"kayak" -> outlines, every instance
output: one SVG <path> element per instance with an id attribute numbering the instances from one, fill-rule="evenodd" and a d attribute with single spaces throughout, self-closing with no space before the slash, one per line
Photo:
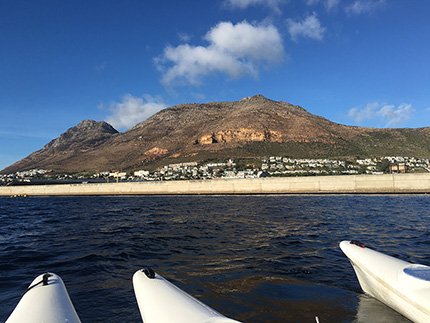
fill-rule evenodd
<path id="1" fill-rule="evenodd" d="M 75 323 L 81 322 L 72 303 L 62 279 L 58 275 L 51 273 L 45 273 L 35 278 L 23 295 L 15 308 L 5 323 L 37 322 L 52 323 L 64 322 Z"/>
<path id="2" fill-rule="evenodd" d="M 144 323 L 178 322 L 197 323 L 241 323 L 224 316 L 180 289 L 150 269 L 144 269 L 135 273 L 133 277 L 133 284 L 139 308 Z M 35 278 L 23 295 L 15 308 L 5 323 L 37 322 L 52 323 L 66 322 L 71 323 L 77 323 L 81 322 L 69 296 L 64 283 L 58 275 L 51 273 L 45 273 Z"/>
<path id="3" fill-rule="evenodd" d="M 360 243 L 352 241 L 341 241 L 340 248 L 349 259 L 354 269 L 361 287 L 364 292 L 372 296 L 411 320 L 415 322 L 430 322 L 430 267 L 423 265 L 410 263 L 376 251 L 366 247 Z"/>
<path id="4" fill-rule="evenodd" d="M 221 314 L 185 292 L 152 270 L 147 267 L 136 272 L 133 277 L 133 285 L 138 305 L 142 319 L 145 323 L 165 323 L 169 322 L 184 323 L 240 323 Z"/>

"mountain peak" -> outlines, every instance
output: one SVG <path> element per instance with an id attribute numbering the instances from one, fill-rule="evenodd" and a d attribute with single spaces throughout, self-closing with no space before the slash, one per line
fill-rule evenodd
<path id="1" fill-rule="evenodd" d="M 64 133 L 57 138 L 48 143 L 43 149 L 57 148 L 61 147 L 63 149 L 67 147 L 69 149 L 72 147 L 93 146 L 108 138 L 113 135 L 119 133 L 111 125 L 103 121 L 97 122 L 96 121 L 87 119 L 88 120 L 84 120 L 74 127 L 70 128 Z"/>
<path id="2" fill-rule="evenodd" d="M 250 97 L 244 97 L 244 98 L 239 101 L 241 102 L 254 102 L 261 101 L 273 101 L 269 99 L 260 94 L 258 94 Z"/>
<path id="3" fill-rule="evenodd" d="M 100 131 L 110 133 L 117 133 L 118 131 L 111 126 L 111 125 L 104 121 L 100 121 L 98 122 L 94 120 L 88 119 L 81 121 L 79 124 L 74 127 L 73 127 L 68 130 L 76 129 L 74 130 L 91 131 Z"/>

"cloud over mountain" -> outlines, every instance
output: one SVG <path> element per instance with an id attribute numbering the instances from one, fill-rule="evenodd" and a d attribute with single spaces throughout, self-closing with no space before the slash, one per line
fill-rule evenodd
<path id="1" fill-rule="evenodd" d="M 250 6 L 256 6 L 258 5 L 265 6 L 277 13 L 281 13 L 279 6 L 282 3 L 287 1 L 285 0 L 225 0 L 225 4 L 230 7 L 234 8 L 245 9 Z"/>
<path id="2" fill-rule="evenodd" d="M 297 42 L 299 37 L 306 37 L 317 40 L 322 40 L 326 29 L 322 27 L 316 13 L 311 14 L 313 15 L 308 15 L 304 20 L 300 21 L 296 21 L 292 19 L 287 19 L 288 31 L 293 41 Z"/>
<path id="3" fill-rule="evenodd" d="M 365 120 L 380 119 L 384 120 L 386 127 L 392 127 L 397 126 L 407 121 L 413 116 L 414 110 L 410 104 L 400 104 L 397 108 L 393 105 L 382 103 L 374 102 L 367 104 L 365 108 L 360 109 L 356 107 L 349 110 L 348 115 L 352 119 L 359 123 L 363 122 Z"/>
<path id="4" fill-rule="evenodd" d="M 351 14 L 356 14 L 356 15 L 360 14 L 371 13 L 385 3 L 385 0 L 357 0 L 355 1 L 354 1 L 345 8 L 346 13 Z"/>
<path id="5" fill-rule="evenodd" d="M 239 78 L 246 75 L 256 77 L 261 66 L 275 64 L 282 60 L 284 53 L 281 36 L 277 28 L 271 24 L 252 24 L 245 21 L 235 24 L 228 22 L 220 22 L 207 33 L 204 38 L 209 44 L 205 46 L 195 46 L 187 44 L 183 44 L 176 47 L 167 46 L 161 56 L 155 59 L 156 66 L 162 73 L 162 82 L 164 86 L 185 85 L 198 85 L 203 77 L 215 73 L 225 74 L 232 78 Z"/>
<path id="6" fill-rule="evenodd" d="M 121 102 L 112 102 L 107 109 L 112 113 L 104 119 L 114 127 L 121 130 L 130 128 L 139 122 L 142 122 L 155 113 L 167 107 L 162 101 L 149 95 L 145 95 L 141 98 L 126 94 L 123 97 Z"/>

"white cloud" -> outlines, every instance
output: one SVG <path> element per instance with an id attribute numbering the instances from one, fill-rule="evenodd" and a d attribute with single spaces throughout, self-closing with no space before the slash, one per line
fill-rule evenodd
<path id="1" fill-rule="evenodd" d="M 349 110 L 348 116 L 354 120 L 359 123 L 367 119 L 371 119 L 375 118 L 377 109 L 379 105 L 379 103 L 375 102 L 373 103 L 369 103 L 365 108 L 361 109 L 360 109 L 356 107 Z"/>
<path id="2" fill-rule="evenodd" d="M 170 46 L 166 47 L 163 54 L 155 60 L 157 67 L 163 74 L 162 83 L 168 87 L 179 83 L 197 85 L 201 82 L 201 77 L 214 73 L 220 72 L 228 75 L 233 78 L 239 78 L 246 75 L 257 76 L 261 64 L 273 64 L 282 60 L 284 53 L 281 36 L 276 27 L 262 24 L 256 25 L 244 21 L 235 25 L 230 22 L 221 22 L 210 30 L 205 36 L 205 40 L 209 43 L 208 47 L 185 44 L 174 47 Z"/>
<path id="3" fill-rule="evenodd" d="M 286 2 L 286 0 L 225 0 L 224 3 L 228 6 L 233 8 L 244 9 L 248 8 L 250 6 L 259 6 L 257 5 L 265 6 L 269 7 L 272 10 L 277 13 L 281 13 L 279 6 L 282 2 Z"/>
<path id="4" fill-rule="evenodd" d="M 346 0 L 348 1 L 340 0 L 305 0 L 307 6 L 313 6 L 318 4 L 322 4 L 328 12 L 335 10 L 342 5 L 343 10 L 348 14 L 353 15 L 368 14 L 373 12 L 385 4 L 386 0 Z"/>
<path id="5" fill-rule="evenodd" d="M 283 56 L 283 49 L 281 41 L 281 37 L 276 28 L 272 25 L 253 25 L 244 21 L 235 25 L 230 22 L 222 22 L 208 32 L 205 38 L 212 44 L 212 49 L 231 54 L 234 58 L 247 57 L 256 60 L 278 61 Z"/>
<path id="6" fill-rule="evenodd" d="M 180 41 L 185 42 L 189 42 L 191 39 L 193 37 L 188 34 L 184 33 L 178 33 L 178 38 L 179 36 Z"/>
<path id="7" fill-rule="evenodd" d="M 340 2 L 340 0 L 324 0 L 322 2 L 327 10 L 329 11 L 332 9 L 336 8 Z M 315 5 L 319 3 L 321 1 L 319 0 L 306 0 L 306 4 L 309 6 Z"/>
<path id="8" fill-rule="evenodd" d="M 298 37 L 307 37 L 318 40 L 322 40 L 326 29 L 322 27 L 316 13 L 313 13 L 313 15 L 308 16 L 302 21 L 295 21 L 291 19 L 287 19 L 288 27 L 288 31 L 293 41 L 298 41 Z"/>
<path id="9" fill-rule="evenodd" d="M 401 104 L 400 106 L 396 108 L 392 105 L 386 105 L 381 108 L 378 113 L 387 120 L 387 126 L 396 126 L 405 122 L 410 119 L 414 112 L 414 110 L 410 104 Z"/>
<path id="10" fill-rule="evenodd" d="M 340 0 L 327 0 L 325 4 L 326 7 L 329 12 L 332 9 L 336 8 L 340 2 Z"/>
<path id="11" fill-rule="evenodd" d="M 107 62 L 105 60 L 104 62 L 96 66 L 95 69 L 97 72 L 101 72 L 105 70 L 107 66 Z"/>
<path id="12" fill-rule="evenodd" d="M 410 104 L 400 104 L 397 108 L 393 105 L 383 104 L 376 102 L 370 103 L 364 108 L 360 109 L 356 107 L 349 110 L 348 116 L 354 120 L 359 123 L 363 122 L 365 120 L 369 120 L 380 119 L 384 120 L 386 127 L 394 127 L 403 124 L 409 120 L 412 116 L 415 111 Z"/>
<path id="13" fill-rule="evenodd" d="M 105 121 L 111 124 L 115 128 L 120 130 L 129 129 L 138 123 L 143 121 L 162 109 L 166 108 L 166 104 L 161 99 L 152 97 L 151 95 L 144 95 L 143 98 L 135 97 L 129 94 L 123 95 L 122 102 L 112 102 L 107 109 L 111 112 L 111 115 L 106 117 Z M 103 106 L 99 107 L 103 109 Z"/>
<path id="14" fill-rule="evenodd" d="M 379 7 L 385 3 L 385 0 L 356 0 L 351 4 L 346 7 L 345 10 L 347 14 L 361 14 L 370 13 L 374 11 L 379 8 Z"/>

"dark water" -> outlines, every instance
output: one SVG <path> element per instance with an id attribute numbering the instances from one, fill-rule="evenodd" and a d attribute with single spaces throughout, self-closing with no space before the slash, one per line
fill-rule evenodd
<path id="1" fill-rule="evenodd" d="M 77 311 L 83 322 L 141 322 L 131 282 L 132 274 L 140 268 L 149 266 L 185 290 L 224 314 L 245 322 L 315 322 L 315 315 L 322 322 L 383 322 L 407 322 L 403 318 L 373 299 L 362 295 L 351 265 L 338 247 L 340 240 L 357 239 L 374 248 L 407 261 L 430 264 L 429 195 L 357 196 L 290 196 L 284 196 L 177 196 L 0 198 L 0 321 L 4 321 L 16 305 L 27 286 L 37 275 L 49 271 L 59 274 L 65 283 Z"/>

